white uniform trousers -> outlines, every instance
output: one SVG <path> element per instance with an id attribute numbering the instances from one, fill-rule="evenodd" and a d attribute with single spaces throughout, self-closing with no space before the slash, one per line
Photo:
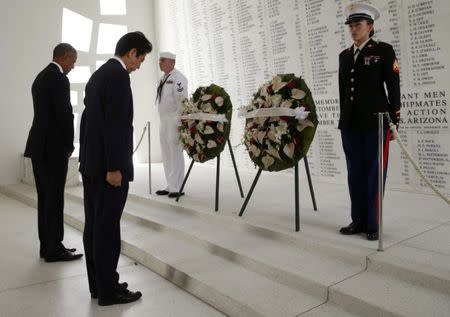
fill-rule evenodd
<path id="1" fill-rule="evenodd" d="M 160 113 L 160 141 L 163 165 L 167 185 L 165 189 L 170 192 L 178 192 L 182 184 L 184 177 L 184 159 L 182 147 L 179 140 L 178 124 L 179 120 L 178 114 L 174 113 Z"/>

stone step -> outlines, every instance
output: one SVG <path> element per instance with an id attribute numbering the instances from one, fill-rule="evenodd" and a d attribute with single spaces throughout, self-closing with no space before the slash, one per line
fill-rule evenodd
<path id="1" fill-rule="evenodd" d="M 365 257 L 352 257 L 330 252 L 303 239 L 302 245 L 273 239 L 271 232 L 250 230 L 248 226 L 242 227 L 236 221 L 231 225 L 224 219 L 215 215 L 210 216 L 195 212 L 190 212 L 178 206 L 164 205 L 152 209 L 153 205 L 143 200 L 130 199 L 125 208 L 124 219 L 132 219 L 162 231 L 169 232 L 176 237 L 197 245 L 207 250 L 215 250 L 215 253 L 225 258 L 231 259 L 248 269 L 263 275 L 271 279 L 296 289 L 300 289 L 314 296 L 326 299 L 328 286 L 365 270 Z M 81 196 L 69 195 L 71 199 L 81 202 Z"/>
<path id="2" fill-rule="evenodd" d="M 342 282 L 330 288 L 329 302 L 338 306 L 357 315 L 370 317 L 375 316 L 402 316 L 406 317 L 441 316 L 449 316 L 450 308 L 450 296 L 446 293 L 438 292 L 427 287 L 422 287 L 412 283 L 396 278 L 391 275 L 386 275 L 379 272 L 368 271 Z"/>
<path id="3" fill-rule="evenodd" d="M 411 283 L 420 287 L 425 287 L 445 294 L 450 295 L 450 245 L 447 238 L 450 237 L 450 223 L 449 223 L 410 239 L 400 244 L 389 248 L 383 252 L 374 254 L 369 257 L 369 269 L 372 271 L 392 276 L 398 279 Z"/>
<path id="4" fill-rule="evenodd" d="M 318 297 L 278 282 L 259 273 L 248 269 L 232 258 L 225 255 L 218 249 L 212 247 L 206 248 L 183 237 L 174 235 L 172 230 L 161 230 L 161 226 L 149 225 L 149 221 L 127 214 L 122 221 L 122 253 L 137 261 L 221 311 L 231 316 L 295 316 L 301 313 L 319 305 L 326 300 L 322 296 Z M 66 199 L 65 208 L 65 220 L 76 228 L 82 230 L 84 219 L 83 206 L 80 200 L 72 199 Z M 32 206 L 36 203 L 34 189 L 21 186 L 14 189 L 2 190 L 6 194 Z"/>
<path id="5" fill-rule="evenodd" d="M 384 252 L 377 253 L 341 240 L 334 242 L 304 233 L 287 234 L 245 222 L 239 217 L 223 216 L 219 213 L 209 213 L 188 208 L 171 200 L 167 203 L 158 200 L 131 194 L 127 202 L 122 222 L 123 253 L 230 316 L 345 316 L 447 316 L 450 309 L 450 246 L 448 242 L 450 223 L 444 224 L 387 248 Z M 66 192 L 65 222 L 82 231 L 84 220 L 81 189 L 76 187 Z M 35 189 L 29 185 L 20 184 L 0 187 L 0 191 L 31 206 L 36 204 Z"/>

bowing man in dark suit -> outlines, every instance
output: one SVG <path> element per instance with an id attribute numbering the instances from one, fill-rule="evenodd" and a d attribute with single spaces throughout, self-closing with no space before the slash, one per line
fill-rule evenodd
<path id="1" fill-rule="evenodd" d="M 129 73 L 138 69 L 148 53 L 152 51 L 152 45 L 141 32 L 132 32 L 123 36 L 117 43 L 114 57 L 110 59 L 91 76 L 85 88 L 85 109 L 82 114 L 80 136 L 80 170 L 83 180 L 84 193 L 85 225 L 83 237 L 88 275 L 89 288 L 92 298 L 98 298 L 98 304 L 102 306 L 133 302 L 141 297 L 140 291 L 132 292 L 127 289 L 128 283 L 120 283 L 117 267 L 121 246 L 120 221 L 128 192 L 129 182 L 133 180 L 133 102 Z"/>
<path id="2" fill-rule="evenodd" d="M 382 167 L 378 167 L 378 117 L 374 114 L 382 112 L 388 112 L 393 122 L 398 125 L 400 117 L 400 100 L 399 67 L 393 47 L 387 43 L 375 41 L 371 38 L 374 33 L 373 27 L 374 21 L 380 14 L 378 9 L 370 5 L 364 4 L 350 4 L 346 10 L 347 20 L 354 44 L 339 55 L 340 118 L 339 123 L 348 172 L 348 182 L 351 201 L 351 210 L 352 224 L 339 230 L 343 234 L 354 234 L 365 232 L 368 240 L 378 240 L 378 196 L 384 194 L 378 192 L 378 169 L 383 168 L 385 182 L 386 176 L 390 134 L 386 120 L 383 128 L 386 138 L 384 142 L 384 162 Z"/>
<path id="3" fill-rule="evenodd" d="M 31 158 L 38 199 L 38 231 L 40 243 L 40 256 L 47 262 L 78 260 L 82 255 L 73 253 L 76 249 L 66 249 L 62 243 L 64 234 L 63 214 L 64 204 L 64 192 L 68 166 L 68 160 L 74 149 L 73 141 L 74 135 L 73 116 L 70 98 L 70 84 L 66 76 L 74 67 L 77 57 L 77 52 L 70 44 L 62 43 L 54 48 L 52 62 L 38 74 L 32 85 L 32 90 L 34 117 L 27 141 L 24 156 Z"/>

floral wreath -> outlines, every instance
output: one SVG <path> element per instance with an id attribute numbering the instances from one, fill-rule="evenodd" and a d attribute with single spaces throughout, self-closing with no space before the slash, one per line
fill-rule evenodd
<path id="1" fill-rule="evenodd" d="M 276 76 L 270 81 L 264 84 L 259 88 L 250 104 L 240 109 L 240 116 L 246 117 L 246 123 L 244 131 L 244 143 L 253 162 L 263 170 L 274 171 L 280 171 L 294 166 L 299 160 L 305 156 L 314 137 L 318 122 L 315 105 L 310 91 L 302 78 L 297 77 L 293 74 L 281 74 Z"/>
<path id="2" fill-rule="evenodd" d="M 192 159 L 197 162 L 204 162 L 214 158 L 222 152 L 229 137 L 231 124 L 232 108 L 232 104 L 229 96 L 223 88 L 214 84 L 207 87 L 199 87 L 194 93 L 191 99 L 184 99 L 181 111 L 179 130 L 180 132 L 180 141 L 183 148 Z"/>

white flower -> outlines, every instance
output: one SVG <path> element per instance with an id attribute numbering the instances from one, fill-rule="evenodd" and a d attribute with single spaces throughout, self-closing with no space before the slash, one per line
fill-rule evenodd
<path id="1" fill-rule="evenodd" d="M 266 142 L 266 143 L 268 147 L 267 152 L 272 156 L 278 159 L 282 159 L 281 158 L 278 152 L 275 148 L 271 146 L 270 142 Z"/>
<path id="2" fill-rule="evenodd" d="M 293 143 L 289 143 L 284 146 L 283 151 L 288 157 L 292 159 L 294 154 L 295 146 Z"/>
<path id="3" fill-rule="evenodd" d="M 221 132 L 225 131 L 224 130 L 224 125 L 222 123 L 218 123 L 217 126 L 217 130 Z"/>
<path id="4" fill-rule="evenodd" d="M 264 139 L 266 135 L 266 132 L 265 131 L 261 131 L 257 133 L 257 139 L 258 143 L 262 144 Z"/>
<path id="5" fill-rule="evenodd" d="M 260 107 L 265 103 L 265 99 L 260 97 L 259 97 L 255 100 L 254 104 L 258 104 L 259 108 Z"/>
<path id="6" fill-rule="evenodd" d="M 252 144 L 250 144 L 248 148 L 249 150 L 249 152 L 254 153 L 252 154 L 256 157 L 259 157 L 261 153 L 260 149 L 254 145 Z"/>
<path id="7" fill-rule="evenodd" d="M 199 155 L 198 154 L 194 154 L 193 157 L 194 161 L 199 161 Z"/>
<path id="8" fill-rule="evenodd" d="M 204 129 L 203 134 L 213 134 L 214 132 L 213 128 L 208 125 L 206 125 Z"/>
<path id="9" fill-rule="evenodd" d="M 188 136 L 187 139 L 187 141 L 190 146 L 194 146 L 195 142 L 193 138 L 190 136 Z"/>
<path id="10" fill-rule="evenodd" d="M 271 82 L 272 86 L 272 90 L 275 92 L 277 92 L 282 88 L 287 85 L 287 83 L 282 81 L 282 78 L 279 76 L 274 76 Z"/>
<path id="11" fill-rule="evenodd" d="M 204 104 L 202 106 L 202 110 L 207 113 L 213 113 L 215 112 L 211 104 L 209 103 Z"/>
<path id="12" fill-rule="evenodd" d="M 271 84 L 280 83 L 282 82 L 282 80 L 281 76 L 276 75 L 276 76 L 273 77 L 271 83 Z"/>
<path id="13" fill-rule="evenodd" d="M 267 95 L 268 97 L 268 85 L 266 84 L 262 86 L 260 90 L 260 96 L 266 97 Z"/>
<path id="14" fill-rule="evenodd" d="M 280 83 L 276 83 L 272 85 L 272 88 L 274 92 L 277 92 L 285 86 L 288 84 L 286 82 L 282 82 Z"/>
<path id="15" fill-rule="evenodd" d="M 203 101 L 207 101 L 211 99 L 212 95 L 206 94 L 205 94 L 201 96 L 201 100 Z"/>
<path id="16" fill-rule="evenodd" d="M 208 140 L 207 147 L 207 148 L 211 148 L 209 149 L 213 148 L 217 147 L 217 146 L 216 142 L 212 140 Z"/>
<path id="17" fill-rule="evenodd" d="M 267 155 L 262 158 L 262 162 L 264 166 L 266 169 L 272 165 L 275 161 L 273 157 Z"/>
<path id="18" fill-rule="evenodd" d="M 214 101 L 219 107 L 223 106 L 224 101 L 223 97 L 219 96 L 217 97 L 216 97 Z"/>
<path id="19" fill-rule="evenodd" d="M 275 134 L 274 130 L 271 129 L 267 134 L 267 135 L 269 139 L 270 140 L 274 142 L 278 142 L 276 132 Z"/>
<path id="20" fill-rule="evenodd" d="M 285 108 L 291 108 L 293 101 L 292 99 L 288 99 L 290 100 L 286 100 L 281 103 L 280 107 Z"/>
<path id="21" fill-rule="evenodd" d="M 284 131 L 287 131 L 288 125 L 288 123 L 283 120 L 281 120 L 278 116 L 279 120 L 278 123 L 278 127 L 280 127 L 284 129 Z"/>
<path id="22" fill-rule="evenodd" d="M 282 100 L 282 96 L 280 94 L 276 94 L 272 96 L 271 97 L 271 105 L 274 107 L 279 107 Z"/>
<path id="23" fill-rule="evenodd" d="M 287 124 L 285 125 L 280 124 L 280 125 L 277 126 L 275 130 L 276 130 L 276 134 L 278 135 L 282 135 L 286 134 L 288 129 L 286 128 L 288 128 Z"/>
<path id="24" fill-rule="evenodd" d="M 295 88 L 291 90 L 291 91 L 292 98 L 299 100 L 304 98 L 306 95 L 307 94 L 303 91 Z"/>
<path id="25" fill-rule="evenodd" d="M 200 144 L 204 144 L 204 142 L 200 135 L 197 133 L 195 135 L 195 141 Z"/>

